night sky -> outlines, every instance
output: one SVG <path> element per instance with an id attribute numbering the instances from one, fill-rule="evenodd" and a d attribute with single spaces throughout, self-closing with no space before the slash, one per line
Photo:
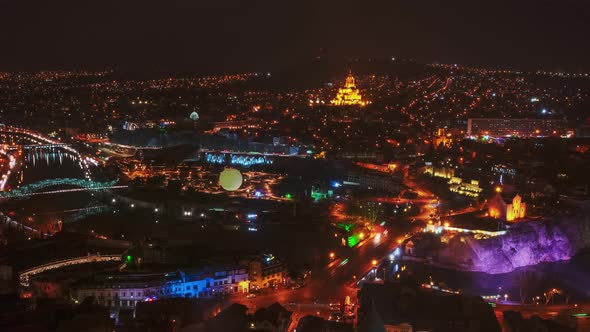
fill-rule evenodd
<path id="1" fill-rule="evenodd" d="M 414 58 L 418 61 L 506 66 L 526 69 L 535 68 L 581 70 L 590 70 L 590 1 L 580 0 L 362 0 L 273 0 L 159 0 L 0 0 L 0 70 L 24 70 L 90 68 L 144 69 L 200 71 L 272 70 L 311 59 L 323 50 L 324 57 L 371 56 L 392 56 Z"/>

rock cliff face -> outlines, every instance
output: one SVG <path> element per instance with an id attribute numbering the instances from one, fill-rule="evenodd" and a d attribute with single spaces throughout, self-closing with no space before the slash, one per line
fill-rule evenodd
<path id="1" fill-rule="evenodd" d="M 533 265 L 543 262 L 550 262 L 570 259 L 575 254 L 581 250 L 590 247 L 590 216 L 582 216 L 560 217 L 560 219 L 522 222 L 512 225 L 505 235 L 501 236 L 478 240 L 469 235 L 458 235 L 449 241 L 449 245 L 439 252 L 439 261 L 444 264 L 451 265 L 464 270 L 485 272 L 491 274 L 506 273 L 520 267 Z"/>

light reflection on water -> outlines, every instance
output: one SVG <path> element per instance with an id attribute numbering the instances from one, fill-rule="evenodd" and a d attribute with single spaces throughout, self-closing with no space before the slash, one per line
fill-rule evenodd
<path id="1" fill-rule="evenodd" d="M 25 153 L 23 171 L 23 184 L 31 183 L 46 179 L 57 178 L 83 178 L 83 172 L 81 163 L 76 156 L 60 148 L 43 148 L 41 149 L 32 149 Z"/>

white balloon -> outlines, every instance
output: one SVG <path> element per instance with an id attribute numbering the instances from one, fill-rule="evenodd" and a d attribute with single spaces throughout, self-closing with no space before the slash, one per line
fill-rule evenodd
<path id="1" fill-rule="evenodd" d="M 226 168 L 220 173 L 219 180 L 219 184 L 227 191 L 234 191 L 240 188 L 242 184 L 243 179 L 241 173 L 236 169 L 230 168 Z"/>

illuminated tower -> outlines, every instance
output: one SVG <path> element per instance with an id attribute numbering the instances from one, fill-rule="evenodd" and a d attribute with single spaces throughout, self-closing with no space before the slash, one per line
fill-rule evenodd
<path id="1" fill-rule="evenodd" d="M 363 106 L 367 104 L 367 102 L 362 100 L 360 93 L 356 86 L 355 79 L 350 71 L 345 81 L 345 85 L 342 87 L 340 87 L 336 96 L 331 102 L 331 104 L 336 106 L 357 105 Z"/>

